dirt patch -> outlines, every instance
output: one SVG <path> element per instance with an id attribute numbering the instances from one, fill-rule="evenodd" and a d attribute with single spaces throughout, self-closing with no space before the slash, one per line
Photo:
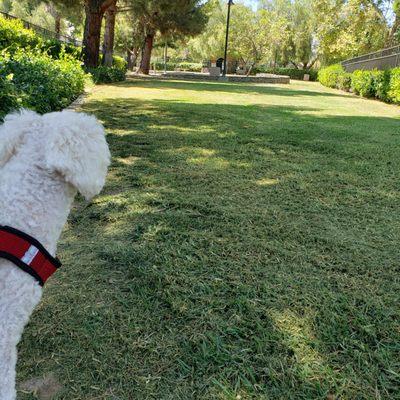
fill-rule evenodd
<path id="1" fill-rule="evenodd" d="M 62 389 L 62 385 L 58 381 L 54 374 L 50 373 L 44 377 L 38 378 L 33 378 L 25 382 L 20 385 L 20 390 L 34 394 L 40 400 L 52 400 Z"/>

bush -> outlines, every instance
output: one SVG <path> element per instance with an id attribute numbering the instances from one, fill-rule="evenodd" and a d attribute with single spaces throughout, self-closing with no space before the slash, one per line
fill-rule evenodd
<path id="1" fill-rule="evenodd" d="M 197 72 L 201 72 L 202 69 L 204 64 L 200 63 L 182 62 L 175 64 L 175 70 L 182 71 Z"/>
<path id="2" fill-rule="evenodd" d="M 81 59 L 82 49 L 71 44 L 65 44 L 55 39 L 43 39 L 34 32 L 33 30 L 24 28 L 22 21 L 15 19 L 7 19 L 0 16 L 0 50 L 7 50 L 8 53 L 13 53 L 20 49 L 29 49 L 27 50 L 37 49 L 48 54 L 55 59 L 61 58 L 63 54 L 68 54 L 77 59 Z"/>
<path id="3" fill-rule="evenodd" d="M 126 67 L 122 69 L 115 66 L 109 67 L 101 65 L 95 68 L 90 68 L 86 71 L 91 74 L 94 82 L 97 83 L 109 83 L 123 81 L 126 79 Z"/>
<path id="4" fill-rule="evenodd" d="M 41 45 L 43 42 L 41 38 L 36 35 L 34 31 L 25 28 L 22 22 L 18 20 L 14 19 L 7 19 L 0 16 L 0 50 L 6 49 L 10 54 L 22 48 L 34 48 Z"/>
<path id="5" fill-rule="evenodd" d="M 12 75 L 3 75 L 0 70 L 0 122 L 4 116 L 11 111 L 18 108 L 18 98 L 15 92 L 15 88 L 11 81 L 12 79 Z"/>
<path id="6" fill-rule="evenodd" d="M 345 81 L 344 77 L 342 78 L 338 78 L 343 76 L 345 72 L 341 64 L 336 64 L 328 67 L 322 68 L 318 73 L 318 79 L 321 84 L 328 87 L 333 88 L 338 88 L 339 86 L 339 79 L 341 80 L 344 85 Z"/>
<path id="7" fill-rule="evenodd" d="M 351 89 L 352 78 L 352 74 L 344 71 L 340 74 L 337 77 L 337 88 L 341 90 L 343 90 L 349 92 Z"/>
<path id="8" fill-rule="evenodd" d="M 39 47 L 41 51 L 45 52 L 51 56 L 52 58 L 57 59 L 62 58 L 63 54 L 67 54 L 78 60 L 82 60 L 82 49 L 71 44 L 65 44 L 55 39 L 49 39 L 41 43 Z"/>
<path id="9" fill-rule="evenodd" d="M 126 74 L 127 68 L 127 61 L 123 58 L 119 56 L 115 56 L 114 54 L 113 59 L 113 67 L 114 67 L 121 70 L 125 71 Z"/>
<path id="10" fill-rule="evenodd" d="M 28 53 L 20 51 L 6 61 L 4 65 L 4 69 L 7 74 L 12 76 L 11 83 L 14 85 L 15 91 L 20 98 L 20 105 L 37 111 L 43 113 L 55 110 L 61 110 L 67 106 L 84 91 L 85 82 L 87 77 L 80 65 L 80 62 L 67 55 L 63 55 L 59 60 L 52 59 L 49 55 L 41 53 Z"/>
<path id="11" fill-rule="evenodd" d="M 353 72 L 351 82 L 351 87 L 354 93 L 362 96 L 363 97 L 371 98 L 376 97 L 377 93 L 377 84 L 378 80 L 380 80 L 383 75 L 383 71 L 370 71 L 358 70 Z"/>
<path id="12" fill-rule="evenodd" d="M 399 104 L 400 104 L 400 68 L 395 68 L 390 71 L 389 76 L 389 81 L 387 85 L 388 89 L 387 94 L 387 100 L 394 103 Z"/>
<path id="13" fill-rule="evenodd" d="M 167 62 L 167 70 L 170 71 L 177 71 L 196 72 L 201 72 L 203 65 L 202 63 L 184 62 Z M 151 66 L 155 65 L 156 69 L 159 70 L 164 70 L 164 62 L 158 61 L 154 63 L 151 63 Z"/>
<path id="14" fill-rule="evenodd" d="M 320 70 L 319 75 L 320 83 L 326 86 L 349 91 L 351 89 L 354 93 L 367 98 L 376 98 L 386 102 L 391 102 L 400 104 L 400 68 L 396 68 L 382 71 L 378 70 L 358 70 L 348 74 L 340 65 L 334 65 Z"/>
<path id="15" fill-rule="evenodd" d="M 256 74 L 257 73 L 266 73 L 289 76 L 291 79 L 298 80 L 303 80 L 305 74 L 310 75 L 310 81 L 316 81 L 318 73 L 316 70 L 312 69 L 307 70 L 303 69 L 289 68 L 275 68 L 259 66 L 255 68 L 254 67 L 252 72 Z"/>
<path id="16" fill-rule="evenodd" d="M 383 71 L 379 71 L 379 74 L 375 76 L 376 83 L 375 81 L 376 89 L 376 97 L 381 100 L 386 102 L 390 102 L 389 95 L 388 95 L 390 88 L 391 71 L 390 70 L 387 70 Z"/>

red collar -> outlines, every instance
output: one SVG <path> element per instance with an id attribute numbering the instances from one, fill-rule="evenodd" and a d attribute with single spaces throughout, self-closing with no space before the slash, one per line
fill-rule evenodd
<path id="1" fill-rule="evenodd" d="M 60 261 L 49 254 L 49 252 L 37 240 L 23 232 L 7 226 L 0 226 L 0 258 L 4 258 L 14 263 L 24 271 L 29 274 L 37 280 L 42 287 L 48 279 L 61 265 Z"/>

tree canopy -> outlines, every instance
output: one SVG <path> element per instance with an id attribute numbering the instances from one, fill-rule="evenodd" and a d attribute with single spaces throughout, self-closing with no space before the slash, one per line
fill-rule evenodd
<path id="1" fill-rule="evenodd" d="M 259 0 L 256 10 L 237 0 L 232 8 L 231 29 L 228 57 L 248 66 L 261 63 L 276 66 L 293 66 L 297 68 L 308 68 L 320 64 L 328 64 L 397 44 L 400 40 L 400 0 Z M 183 59 L 198 62 L 222 57 L 224 52 L 227 4 L 225 0 L 19 0 L 0 0 L 0 9 L 57 32 L 83 37 L 85 62 L 87 67 L 98 66 L 102 28 L 106 32 L 105 39 L 109 61 L 113 49 L 125 54 L 132 63 L 141 56 L 141 71 L 148 73 L 153 47 L 169 42 L 180 48 L 175 53 Z M 112 7 L 116 7 L 111 18 L 103 18 Z"/>

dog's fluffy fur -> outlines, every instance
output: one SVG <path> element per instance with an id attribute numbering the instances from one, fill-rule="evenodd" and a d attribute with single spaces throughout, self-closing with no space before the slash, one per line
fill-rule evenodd
<path id="1" fill-rule="evenodd" d="M 102 126 L 94 117 L 69 111 L 52 113 L 42 116 L 30 111 L 23 111 L 7 116 L 0 128 L 0 225 L 9 225 L 34 237 L 42 243 L 51 254 L 55 255 L 57 242 L 70 210 L 75 195 L 78 190 L 86 199 L 90 199 L 102 190 L 110 160 L 110 155 Z M 36 280 L 8 261 L 0 258 L 0 400 L 12 400 L 16 399 L 15 378 L 15 371 L 17 356 L 17 346 L 24 328 L 33 310 L 40 300 L 42 289 Z"/>

